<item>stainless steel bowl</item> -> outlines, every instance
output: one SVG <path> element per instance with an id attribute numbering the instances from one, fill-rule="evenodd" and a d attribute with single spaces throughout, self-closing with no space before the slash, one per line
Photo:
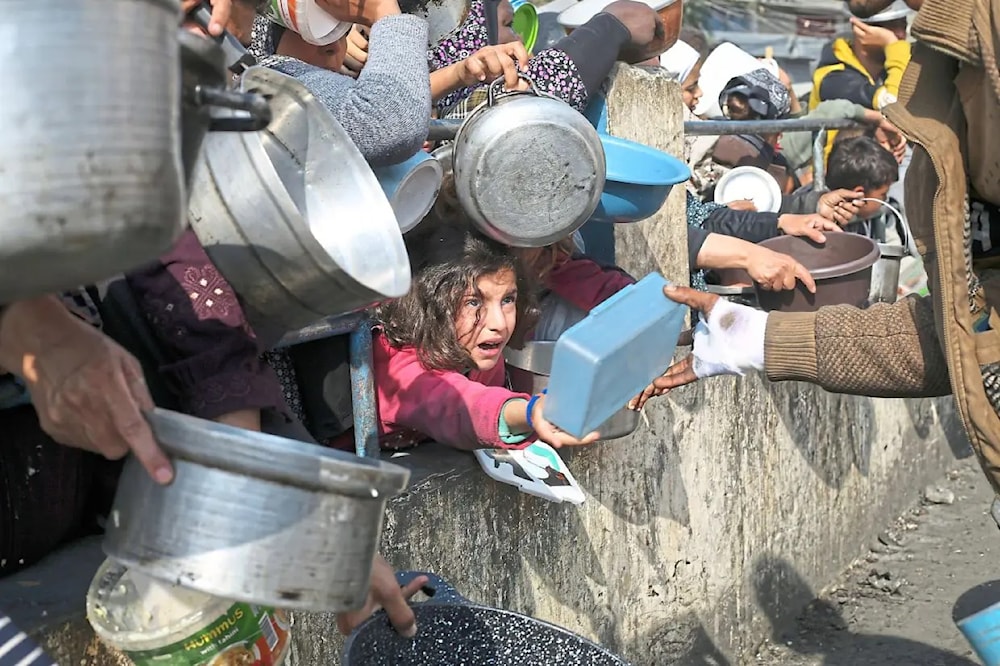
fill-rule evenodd
<path id="1" fill-rule="evenodd" d="M 299 329 L 325 317 L 356 311 L 383 300 L 403 296 L 411 284 L 409 263 L 396 217 L 378 181 L 356 147 L 327 109 L 297 80 L 272 70 L 255 66 L 243 76 L 243 91 L 262 94 L 271 101 L 272 119 L 265 131 L 249 133 L 211 133 L 207 136 L 192 187 L 189 209 L 191 225 L 213 262 L 245 302 L 251 323 L 284 332 Z"/>
<path id="2" fill-rule="evenodd" d="M 366 599 L 372 559 L 378 547 L 386 501 L 404 489 L 410 476 L 405 468 L 317 446 L 235 428 L 157 408 L 148 417 L 157 440 L 172 459 L 177 477 L 168 487 L 154 483 L 133 457 L 125 464 L 107 526 L 104 549 L 108 556 L 149 576 L 228 599 L 293 609 L 336 612 L 360 607 Z"/>

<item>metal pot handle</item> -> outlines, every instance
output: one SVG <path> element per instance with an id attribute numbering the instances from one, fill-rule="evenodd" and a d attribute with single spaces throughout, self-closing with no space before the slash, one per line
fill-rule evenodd
<path id="1" fill-rule="evenodd" d="M 911 256 L 916 259 L 921 259 L 919 252 L 916 246 L 912 232 L 904 215 L 894 206 L 883 200 L 869 197 L 862 197 L 860 201 L 868 201 L 880 203 L 882 207 L 889 210 L 899 221 L 903 229 L 904 236 L 901 240 L 903 245 Z"/>
<path id="2" fill-rule="evenodd" d="M 503 77 L 498 78 L 491 83 L 488 88 L 487 101 L 487 107 L 493 107 L 498 100 L 508 96 L 530 94 L 539 97 L 554 98 L 553 96 L 538 90 L 533 79 L 523 72 L 518 74 L 519 79 L 526 81 L 529 85 L 528 91 L 510 90 L 504 89 L 504 81 Z"/>
<path id="3" fill-rule="evenodd" d="M 437 575 L 430 572 L 410 571 L 395 572 L 397 581 L 402 588 L 420 576 L 427 576 L 428 582 L 423 586 L 422 590 L 434 603 L 456 605 L 468 605 L 472 603 L 458 592 L 452 585 Z"/>
<path id="4" fill-rule="evenodd" d="M 253 132 L 261 130 L 267 127 L 271 119 L 271 111 L 267 99 L 262 95 L 256 93 L 227 90 L 204 86 L 197 86 L 194 91 L 194 101 L 196 105 L 203 107 L 215 107 L 248 112 L 248 116 L 238 115 L 219 117 L 212 117 L 209 126 L 209 131 Z"/>

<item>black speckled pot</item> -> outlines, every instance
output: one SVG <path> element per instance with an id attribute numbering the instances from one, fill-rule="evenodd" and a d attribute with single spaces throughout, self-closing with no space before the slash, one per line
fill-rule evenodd
<path id="1" fill-rule="evenodd" d="M 413 604 L 419 631 L 414 639 L 406 639 L 395 632 L 382 612 L 375 615 L 355 631 L 345 643 L 342 666 L 437 666 L 462 664 L 472 666 L 629 666 L 624 660 L 590 641 L 557 626 L 514 612 L 477 605 L 464 598 L 447 583 L 431 573 L 402 572 L 396 575 L 402 585 L 420 575 L 427 575 L 430 580 L 424 591 L 432 600 Z"/>

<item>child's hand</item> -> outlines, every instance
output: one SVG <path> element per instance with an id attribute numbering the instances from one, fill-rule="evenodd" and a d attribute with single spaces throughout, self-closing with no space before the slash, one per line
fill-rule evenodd
<path id="1" fill-rule="evenodd" d="M 522 42 L 512 42 L 505 44 L 484 47 L 466 59 L 457 64 L 457 76 L 463 86 L 470 86 L 494 80 L 503 75 L 505 87 L 510 90 L 526 89 L 527 85 L 519 76 L 519 69 L 524 71 L 530 58 Z"/>
<path id="2" fill-rule="evenodd" d="M 882 49 L 900 40 L 891 30 L 886 28 L 867 24 L 852 16 L 850 20 L 852 26 L 855 42 L 860 46 Z"/>
<path id="3" fill-rule="evenodd" d="M 347 48 L 342 67 L 340 73 L 354 78 L 358 78 L 368 58 L 369 29 L 356 23 L 346 37 Z"/>
<path id="4" fill-rule="evenodd" d="M 416 618 L 408 602 L 428 581 L 424 576 L 417 577 L 403 588 L 398 585 L 392 566 L 376 553 L 371 571 L 369 593 L 366 603 L 361 609 L 337 614 L 337 626 L 342 635 L 347 636 L 379 609 L 384 609 L 391 623 L 398 633 L 407 638 L 413 638 L 416 633 Z"/>
<path id="5" fill-rule="evenodd" d="M 838 189 L 826 193 L 821 196 L 817 208 L 817 214 L 842 226 L 849 224 L 857 215 L 864 204 L 860 199 L 864 197 L 863 193 L 845 189 Z"/>
<path id="6" fill-rule="evenodd" d="M 826 238 L 823 231 L 839 232 L 843 231 L 836 222 L 817 213 L 803 215 L 791 214 L 784 214 L 779 217 L 777 226 L 785 235 L 806 237 L 818 243 L 826 243 Z"/>
<path id="7" fill-rule="evenodd" d="M 531 416 L 531 422 L 538 439 L 556 448 L 564 446 L 574 446 L 590 444 L 598 440 L 600 436 L 598 432 L 592 432 L 582 439 L 578 439 L 561 430 L 556 426 L 544 418 L 544 409 L 545 395 L 540 395 L 533 405 Z"/>

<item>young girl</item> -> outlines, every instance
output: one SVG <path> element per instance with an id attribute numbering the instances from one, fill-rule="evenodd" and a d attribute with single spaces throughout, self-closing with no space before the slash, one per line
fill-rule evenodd
<path id="1" fill-rule="evenodd" d="M 524 268 L 509 249 L 476 233 L 463 218 L 446 220 L 432 214 L 407 240 L 413 263 L 413 284 L 408 295 L 377 310 L 378 327 L 373 332 L 375 382 L 381 443 L 386 448 L 402 448 L 430 439 L 461 449 L 498 448 L 524 448 L 537 438 L 556 447 L 596 442 L 597 432 L 580 440 L 560 431 L 544 417 L 545 396 L 513 392 L 508 384 L 502 349 L 534 315 L 534 295 Z"/>

